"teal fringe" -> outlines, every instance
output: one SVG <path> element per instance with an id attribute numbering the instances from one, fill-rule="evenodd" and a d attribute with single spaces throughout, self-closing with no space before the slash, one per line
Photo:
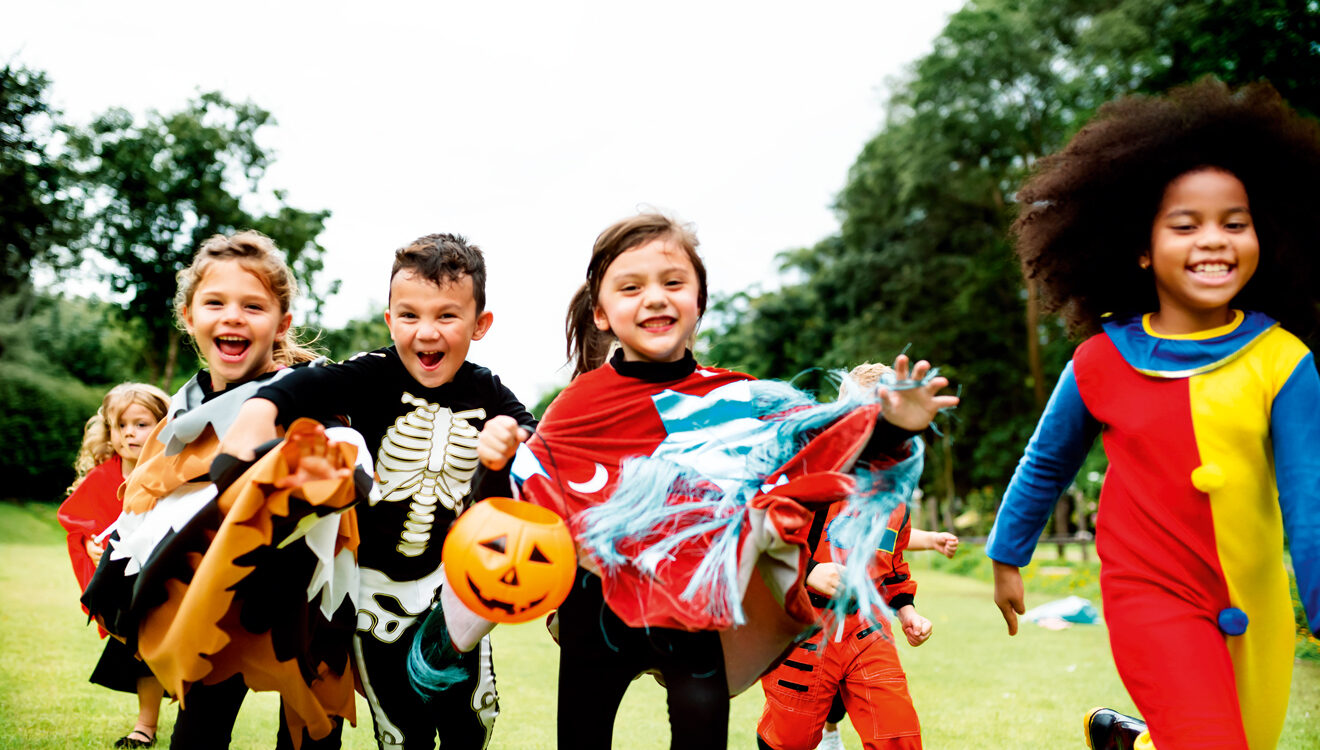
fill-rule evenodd
<path id="1" fill-rule="evenodd" d="M 745 456 L 748 478 L 724 493 L 697 471 L 664 458 L 642 457 L 624 461 L 617 489 L 608 501 L 583 512 L 577 525 L 582 546 L 598 559 L 606 575 L 627 564 L 654 578 L 662 564 L 673 560 L 673 551 L 689 539 L 713 533 L 713 541 L 681 596 L 689 601 L 700 592 L 709 592 L 711 616 L 744 625 L 737 575 L 738 547 L 749 501 L 759 493 L 766 480 L 808 443 L 815 434 L 852 410 L 875 401 L 875 389 L 850 388 L 838 401 L 821 404 L 795 387 L 777 380 L 750 381 L 753 415 L 772 427 L 772 437 L 761 442 Z M 832 610 L 858 606 L 869 612 L 885 612 L 885 604 L 868 572 L 891 510 L 910 496 L 921 474 L 923 450 L 920 439 L 914 440 L 912 454 L 897 465 L 878 472 L 862 469 L 855 471 L 859 486 L 831 526 L 852 546 L 842 563 L 847 568 Z M 893 391 L 918 386 L 937 375 L 933 368 L 922 381 L 896 381 L 891 372 L 880 383 Z M 624 541 L 645 539 L 650 542 L 633 558 L 618 549 Z"/>
<path id="2" fill-rule="evenodd" d="M 407 670 L 409 681 L 419 696 L 428 701 L 440 693 L 459 684 L 471 676 L 461 661 L 462 656 L 452 645 L 441 605 L 437 603 L 433 607 L 414 637 L 407 659 Z"/>

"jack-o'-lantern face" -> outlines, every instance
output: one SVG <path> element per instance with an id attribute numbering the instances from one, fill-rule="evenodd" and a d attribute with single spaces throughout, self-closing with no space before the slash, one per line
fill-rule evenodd
<path id="1" fill-rule="evenodd" d="M 462 602 L 480 616 L 496 622 L 525 622 L 555 609 L 563 602 L 571 588 L 576 572 L 577 563 L 571 535 L 560 517 L 545 508 L 506 498 L 491 498 L 468 509 L 450 528 L 442 553 L 448 583 Z"/>

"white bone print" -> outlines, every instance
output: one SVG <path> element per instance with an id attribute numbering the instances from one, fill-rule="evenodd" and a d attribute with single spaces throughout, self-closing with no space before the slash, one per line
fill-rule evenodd
<path id="1" fill-rule="evenodd" d="M 376 471 L 383 501 L 401 502 L 410 499 L 409 510 L 396 550 L 405 556 L 416 557 L 427 548 L 436 519 L 437 506 L 441 506 L 456 515 L 464 498 L 470 491 L 470 482 L 478 464 L 477 452 L 478 430 L 468 423 L 468 419 L 485 417 L 485 410 L 480 408 L 456 412 L 405 393 L 401 397 L 401 402 L 418 408 L 398 418 L 385 434 L 379 450 Z"/>

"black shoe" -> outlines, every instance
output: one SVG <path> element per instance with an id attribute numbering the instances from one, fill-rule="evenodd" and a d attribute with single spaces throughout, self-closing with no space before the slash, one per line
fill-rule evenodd
<path id="1" fill-rule="evenodd" d="M 150 748 L 154 746 L 156 742 L 155 732 L 149 733 L 144 730 L 135 728 L 132 732 L 120 738 L 114 743 L 113 747 L 118 748 Z"/>
<path id="2" fill-rule="evenodd" d="M 1138 737 L 1148 729 L 1145 722 L 1106 708 L 1097 708 L 1091 710 L 1087 715 L 1084 723 L 1087 746 L 1093 750 L 1132 750 Z"/>

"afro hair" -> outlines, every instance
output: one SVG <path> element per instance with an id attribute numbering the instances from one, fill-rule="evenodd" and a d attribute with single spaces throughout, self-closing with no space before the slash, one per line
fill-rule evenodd
<path id="1" fill-rule="evenodd" d="M 1262 251 L 1258 270 L 1232 303 L 1235 307 L 1266 312 L 1299 337 L 1310 338 L 1316 331 L 1317 315 L 1313 249 L 1317 233 L 1316 211 L 1320 203 L 1320 125 L 1296 113 L 1267 82 L 1256 83 L 1234 90 L 1208 77 L 1160 96 L 1129 96 L 1105 104 L 1062 150 L 1040 160 L 1016 197 L 1022 209 L 1013 226 L 1017 252 L 1029 278 L 1041 282 L 1045 310 L 1059 312 L 1076 336 L 1098 332 L 1103 314 L 1131 314 L 1158 309 L 1152 276 L 1138 267 L 1138 259 L 1149 250 L 1152 226 L 1166 187 L 1175 177 L 1204 168 L 1219 168 L 1236 176 L 1245 186 Z"/>

